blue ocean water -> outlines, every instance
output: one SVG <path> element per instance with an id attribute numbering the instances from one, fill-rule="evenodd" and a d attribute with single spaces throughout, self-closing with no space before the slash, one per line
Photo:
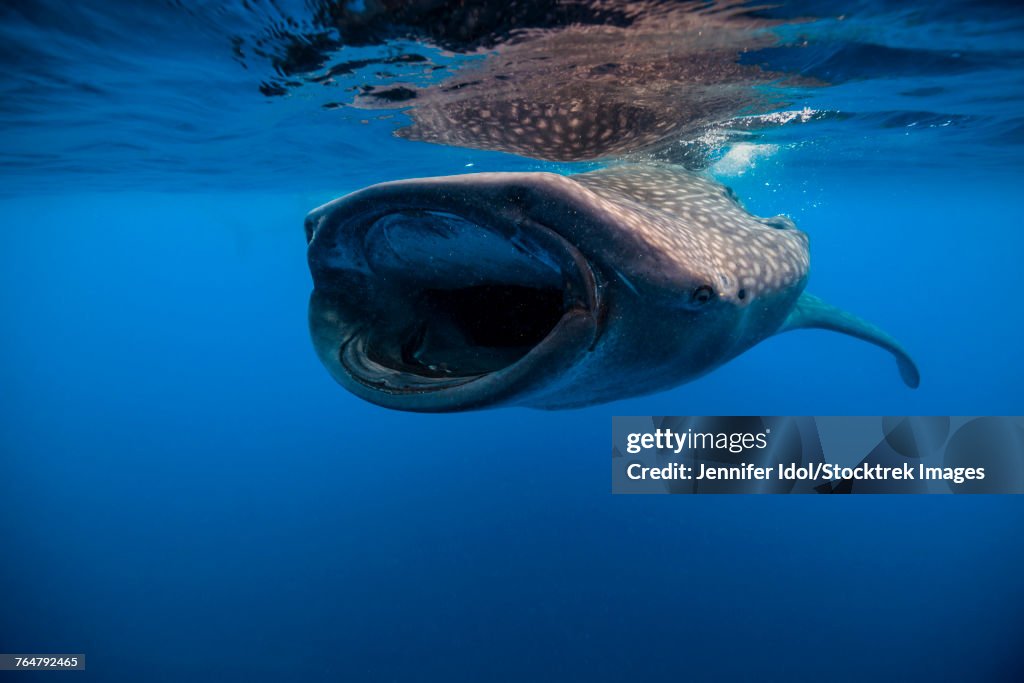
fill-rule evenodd
<path id="1" fill-rule="evenodd" d="M 0 308 L 4 321 L 0 356 L 0 652 L 86 652 L 85 680 L 406 681 L 838 680 L 1022 680 L 1024 509 L 1016 497 L 611 496 L 607 457 L 612 414 L 1020 414 L 1024 364 L 1020 358 L 1024 239 L 1019 206 L 1024 146 L 1024 13 L 1013 3 L 787 3 L 763 11 L 779 44 L 744 52 L 738 60 L 805 79 L 758 86 L 781 89 L 784 103 L 740 112 L 756 128 L 706 126 L 702 169 L 729 185 L 757 215 L 788 214 L 811 238 L 811 291 L 877 322 L 911 349 L 924 377 L 916 392 L 901 385 L 888 355 L 852 339 L 808 330 L 772 338 L 696 382 L 663 393 L 579 410 L 552 412 L 506 409 L 448 415 L 409 415 L 372 406 L 341 390 L 321 367 L 310 344 L 305 312 L 310 290 L 301 219 L 313 206 L 376 181 L 483 170 L 578 170 L 595 166 L 396 138 L 407 111 L 359 106 L 352 89 L 394 81 L 428 87 L 473 66 L 494 44 L 455 46 L 437 32 L 324 29 L 324 5 L 301 3 L 6 3 L 0 13 Z M 332 63 L 423 54 L 440 75 L 369 63 L 326 84 L 314 78 Z M 296 57 L 295 36 L 327 57 Z"/>

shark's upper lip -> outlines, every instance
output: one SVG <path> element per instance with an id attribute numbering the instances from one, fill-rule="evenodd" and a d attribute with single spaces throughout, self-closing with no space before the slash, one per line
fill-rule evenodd
<path id="1" fill-rule="evenodd" d="M 555 231 L 525 213 L 511 216 L 502 205 L 469 211 L 450 195 L 434 192 L 424 196 L 406 195 L 400 186 L 389 196 L 321 208 L 309 217 L 310 259 L 316 287 L 311 304 L 311 327 L 317 351 L 336 379 L 356 394 L 387 407 L 432 411 L 457 410 L 499 402 L 551 383 L 590 349 L 599 335 L 601 303 L 598 276 L 581 252 Z"/>

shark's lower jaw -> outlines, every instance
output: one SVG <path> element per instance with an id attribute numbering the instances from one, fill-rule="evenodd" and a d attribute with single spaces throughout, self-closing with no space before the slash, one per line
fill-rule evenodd
<path id="1" fill-rule="evenodd" d="M 513 221 L 493 216 L 491 220 L 472 219 L 447 211 L 407 207 L 348 220 L 336 232 L 342 236 L 330 250 L 333 257 L 315 272 L 316 288 L 311 305 L 311 329 L 322 360 L 343 385 L 371 401 L 394 408 L 428 411 L 456 410 L 506 402 L 554 379 L 593 343 L 596 333 L 597 287 L 589 265 L 576 249 L 553 231 L 528 219 Z"/>

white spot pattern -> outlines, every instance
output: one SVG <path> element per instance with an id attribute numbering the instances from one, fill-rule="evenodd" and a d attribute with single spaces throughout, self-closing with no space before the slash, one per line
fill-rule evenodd
<path id="1" fill-rule="evenodd" d="M 752 215 L 741 206 L 728 188 L 708 178 L 677 168 L 662 166 L 630 166 L 613 167 L 570 177 L 573 181 L 592 191 L 601 207 L 624 225 L 668 267 L 675 267 L 685 273 L 696 273 L 715 284 L 718 295 L 746 306 L 758 296 L 788 289 L 803 280 L 809 269 L 808 240 L 806 234 L 792 227 L 772 227 L 792 225 L 789 221 L 767 221 Z"/>

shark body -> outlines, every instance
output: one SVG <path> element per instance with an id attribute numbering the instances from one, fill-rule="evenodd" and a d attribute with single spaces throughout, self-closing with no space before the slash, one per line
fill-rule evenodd
<path id="1" fill-rule="evenodd" d="M 572 176 L 543 173 L 487 173 L 382 183 L 345 196 L 311 212 L 306 221 L 309 263 L 315 286 L 310 305 L 311 334 L 320 359 L 338 382 L 366 400 L 391 408 L 427 412 L 452 411 L 502 405 L 565 409 L 664 390 L 705 374 L 775 333 L 814 326 L 849 334 L 885 348 L 895 356 L 904 383 L 916 388 L 920 375 L 906 351 L 883 331 L 804 292 L 809 270 L 808 238 L 787 217 L 759 218 L 746 211 L 726 186 L 677 167 L 623 165 Z"/>

